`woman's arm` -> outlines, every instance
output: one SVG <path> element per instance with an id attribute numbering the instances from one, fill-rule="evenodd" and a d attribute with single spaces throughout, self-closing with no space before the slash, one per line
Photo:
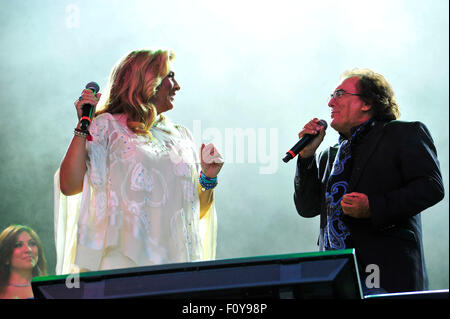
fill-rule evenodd
<path id="1" fill-rule="evenodd" d="M 203 218 L 210 208 L 213 202 L 214 196 L 214 190 L 212 189 L 206 190 L 202 190 L 203 187 L 199 184 L 198 189 L 200 204 L 200 218 Z"/>
<path id="2" fill-rule="evenodd" d="M 76 136 L 76 134 L 73 138 L 71 143 L 61 164 L 60 169 L 60 190 L 64 195 L 69 196 L 77 194 L 81 192 L 83 188 L 83 181 L 86 170 L 86 158 L 87 154 L 86 147 L 86 137 Z"/>
<path id="3" fill-rule="evenodd" d="M 201 165 L 203 173 L 208 178 L 216 178 L 220 171 L 224 163 L 221 155 L 215 148 L 213 144 L 208 144 L 206 147 L 203 143 L 200 150 L 201 161 Z M 213 202 L 214 196 L 214 188 L 210 189 L 204 189 L 200 183 L 198 189 L 200 204 L 200 219 L 207 213 L 211 206 Z"/>
<path id="4" fill-rule="evenodd" d="M 60 189 L 63 194 L 67 196 L 78 194 L 83 190 L 83 181 L 86 170 L 86 159 L 87 155 L 86 146 L 86 137 L 75 135 L 73 138 L 60 167 Z M 82 106 L 85 104 L 90 104 L 94 106 L 93 115 L 95 112 L 95 107 L 101 95 L 100 93 L 94 94 L 91 90 L 85 89 L 79 99 L 74 102 L 77 110 L 78 119 L 80 120 L 82 113 Z M 80 129 L 80 121 L 77 126 L 77 129 Z"/>

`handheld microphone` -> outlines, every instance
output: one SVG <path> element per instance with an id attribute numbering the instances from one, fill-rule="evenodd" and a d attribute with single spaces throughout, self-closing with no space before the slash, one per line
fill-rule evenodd
<path id="1" fill-rule="evenodd" d="M 286 156 L 282 160 L 286 163 L 292 159 L 297 155 L 298 155 L 300 151 L 312 141 L 317 135 L 317 134 L 313 135 L 309 134 L 305 134 L 286 154 Z M 319 120 L 318 124 L 324 127 L 325 131 L 327 128 L 327 124 L 325 120 Z"/>
<path id="2" fill-rule="evenodd" d="M 94 108 L 93 105 L 89 104 L 90 103 L 86 103 L 82 105 L 82 111 L 81 124 L 80 129 L 86 131 L 91 121 L 92 113 Z M 99 90 L 99 85 L 95 82 L 89 82 L 85 87 L 86 89 L 90 89 L 94 94 L 95 95 Z"/>

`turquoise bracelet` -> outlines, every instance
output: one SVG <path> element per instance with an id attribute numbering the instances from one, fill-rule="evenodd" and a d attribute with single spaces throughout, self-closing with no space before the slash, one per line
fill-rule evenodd
<path id="1" fill-rule="evenodd" d="M 217 177 L 213 178 L 207 177 L 202 171 L 200 172 L 199 181 L 200 185 L 206 190 L 212 189 L 216 187 L 218 183 L 217 181 Z"/>

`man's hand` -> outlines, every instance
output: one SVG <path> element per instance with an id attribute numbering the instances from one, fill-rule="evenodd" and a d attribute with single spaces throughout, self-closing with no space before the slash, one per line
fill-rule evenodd
<path id="1" fill-rule="evenodd" d="M 370 214 L 369 201 L 367 195 L 361 193 L 353 192 L 344 195 L 341 201 L 341 206 L 344 214 L 351 217 L 358 218 L 369 218 Z"/>
<path id="2" fill-rule="evenodd" d="M 305 158 L 310 157 L 314 155 L 316 150 L 319 146 L 323 140 L 325 136 L 325 127 L 319 124 L 320 119 L 314 118 L 306 124 L 300 132 L 299 131 L 298 138 L 300 139 L 306 134 L 317 135 L 309 144 L 305 146 L 303 150 L 299 153 L 301 157 Z"/>

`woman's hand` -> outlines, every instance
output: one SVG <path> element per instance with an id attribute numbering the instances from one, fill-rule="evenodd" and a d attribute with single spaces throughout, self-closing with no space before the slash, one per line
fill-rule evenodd
<path id="1" fill-rule="evenodd" d="M 221 155 L 217 150 L 212 143 L 208 144 L 209 145 L 202 144 L 200 151 L 201 163 L 202 170 L 205 175 L 210 178 L 216 178 L 219 173 L 224 163 L 223 159 Z"/>
<path id="2" fill-rule="evenodd" d="M 92 114 L 95 114 L 96 105 L 97 105 L 99 100 L 101 96 L 101 92 L 94 95 L 93 91 L 88 89 L 84 89 L 82 92 L 80 97 L 74 102 L 77 112 L 79 122 L 82 116 L 82 106 L 85 104 L 90 104 L 94 107 L 93 108 Z"/>

